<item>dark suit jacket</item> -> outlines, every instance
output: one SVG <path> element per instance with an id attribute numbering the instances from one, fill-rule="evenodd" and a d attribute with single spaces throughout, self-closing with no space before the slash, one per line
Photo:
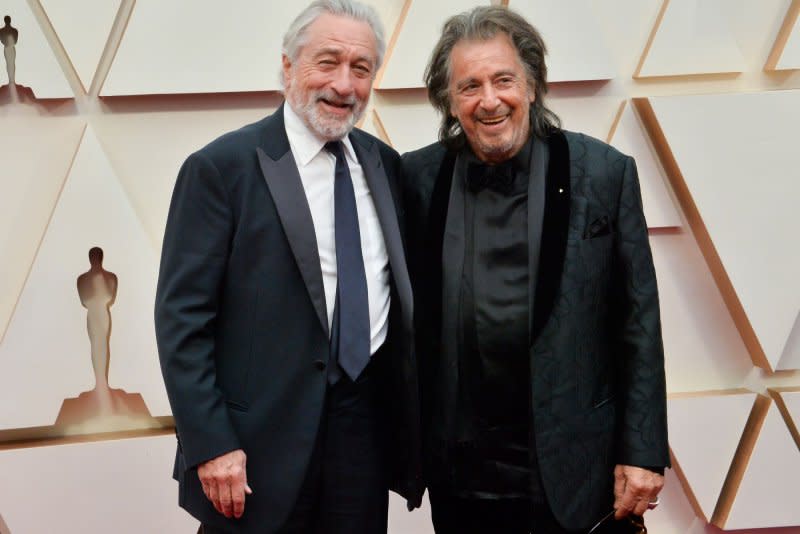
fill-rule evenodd
<path id="1" fill-rule="evenodd" d="M 530 358 L 533 443 L 548 503 L 559 522 L 568 529 L 587 529 L 611 509 L 613 501 L 613 467 L 618 464 L 652 467 L 668 466 L 665 385 L 657 287 L 634 161 L 604 143 L 584 135 L 555 129 L 545 140 L 550 154 L 545 179 L 545 201 L 538 269 L 534 269 L 536 288 L 532 317 Z M 455 392 L 449 383 L 457 380 L 458 362 L 445 361 L 442 343 L 456 342 L 456 333 L 442 331 L 442 286 L 447 283 L 442 273 L 444 230 L 456 153 L 437 143 L 403 156 L 409 265 L 415 297 L 417 345 L 422 379 L 424 447 L 428 464 L 445 457 L 453 438 L 443 423 L 457 409 Z"/>
<path id="2" fill-rule="evenodd" d="M 175 419 L 178 444 L 174 475 L 180 483 L 179 503 L 200 521 L 242 532 L 273 532 L 285 521 L 301 486 L 318 430 L 327 385 L 325 369 L 329 358 L 328 322 L 319 257 L 310 210 L 285 131 L 282 107 L 273 115 L 221 137 L 189 157 L 179 173 L 172 200 L 164 240 L 155 311 L 156 330 L 163 375 Z M 354 131 L 349 135 L 370 187 L 387 248 L 391 272 L 391 304 L 387 340 L 373 368 L 384 383 L 385 435 L 392 488 L 417 504 L 421 495 L 419 456 L 419 408 L 415 358 L 413 352 L 412 299 L 398 217 L 402 217 L 397 183 L 400 161 L 396 151 L 364 132 Z M 225 520 L 204 496 L 195 470 L 199 463 L 240 447 L 247 453 L 247 477 L 254 494 L 247 497 L 244 517 L 238 520 Z"/>

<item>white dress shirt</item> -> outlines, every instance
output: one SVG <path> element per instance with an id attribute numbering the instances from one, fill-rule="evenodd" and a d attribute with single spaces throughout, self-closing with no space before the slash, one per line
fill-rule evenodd
<path id="1" fill-rule="evenodd" d="M 291 150 L 299 172 L 312 217 L 319 254 L 325 295 L 329 328 L 331 327 L 337 286 L 337 272 L 334 219 L 334 193 L 335 157 L 324 148 L 325 141 L 317 137 L 286 102 L 284 106 L 284 117 L 285 127 Z M 345 137 L 342 142 L 354 189 L 368 294 L 370 323 L 370 351 L 373 355 L 386 338 L 390 300 L 388 255 L 374 203 L 363 172 L 349 138 Z"/>

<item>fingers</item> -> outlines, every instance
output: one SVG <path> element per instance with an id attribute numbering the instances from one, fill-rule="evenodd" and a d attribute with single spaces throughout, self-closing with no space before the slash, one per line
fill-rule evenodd
<path id="1" fill-rule="evenodd" d="M 212 503 L 217 512 L 222 513 L 222 509 L 220 505 L 219 498 L 219 490 L 217 484 L 213 482 L 208 483 L 209 491 L 207 496 Z"/>
<path id="2" fill-rule="evenodd" d="M 626 479 L 621 465 L 615 466 L 614 475 L 614 491 L 615 499 L 613 507 L 615 511 L 614 519 L 620 519 L 630 512 L 627 501 L 631 498 L 625 494 L 626 486 Z"/>
<path id="3" fill-rule="evenodd" d="M 206 462 L 198 467 L 198 474 L 206 496 L 218 512 L 228 518 L 239 518 L 243 515 L 245 507 L 245 495 L 252 494 L 252 490 L 247 483 L 246 476 L 246 457 L 243 451 L 237 450 L 222 455 Z"/>
<path id="4" fill-rule="evenodd" d="M 615 500 L 614 507 L 616 511 L 615 518 L 619 519 L 632 513 L 641 517 L 648 509 L 652 509 L 650 504 L 656 501 L 658 494 L 663 486 L 663 477 L 657 473 L 643 468 L 622 465 L 615 468 Z"/>
<path id="5" fill-rule="evenodd" d="M 232 487 L 230 483 L 219 486 L 219 497 L 221 512 L 225 517 L 229 518 L 233 517 L 233 500 Z"/>

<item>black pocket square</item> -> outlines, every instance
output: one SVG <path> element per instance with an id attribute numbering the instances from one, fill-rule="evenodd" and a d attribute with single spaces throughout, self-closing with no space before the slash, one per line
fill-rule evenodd
<path id="1" fill-rule="evenodd" d="M 584 232 L 583 238 L 588 239 L 606 235 L 610 233 L 611 229 L 608 216 L 604 215 L 592 221 L 586 228 Z"/>

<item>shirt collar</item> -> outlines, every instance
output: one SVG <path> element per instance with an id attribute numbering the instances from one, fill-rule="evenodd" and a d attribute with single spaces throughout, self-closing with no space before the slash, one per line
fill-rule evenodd
<path id="1" fill-rule="evenodd" d="M 304 122 L 291 106 L 287 99 L 284 106 L 284 121 L 286 133 L 296 161 L 299 166 L 304 167 L 310 163 L 324 147 L 326 141 L 318 137 Z M 344 146 L 345 155 L 349 159 L 356 160 L 355 153 L 348 135 L 341 140 Z"/>

